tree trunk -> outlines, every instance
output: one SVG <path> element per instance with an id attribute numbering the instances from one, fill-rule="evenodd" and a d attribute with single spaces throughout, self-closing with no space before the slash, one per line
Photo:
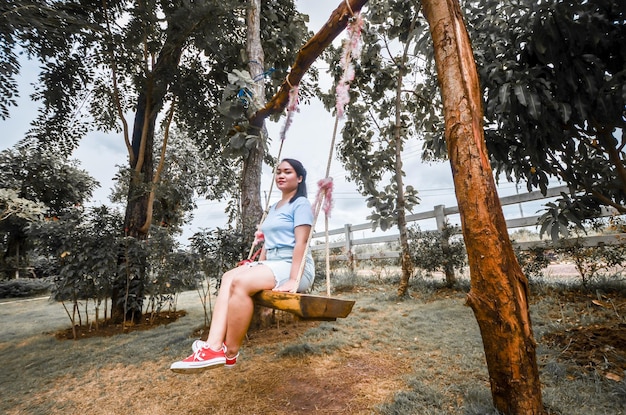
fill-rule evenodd
<path id="1" fill-rule="evenodd" d="M 251 245 L 254 239 L 254 235 L 262 215 L 261 197 L 260 193 L 262 168 L 266 135 L 264 124 L 256 126 L 260 139 L 259 144 L 250 150 L 249 154 L 244 160 L 241 188 L 241 218 L 242 232 L 247 245 Z M 249 4 L 247 16 L 247 35 L 246 50 L 248 58 L 248 69 L 251 77 L 257 81 L 254 86 L 255 101 L 262 107 L 265 103 L 264 72 L 264 53 L 261 43 L 260 30 L 261 0 L 249 0 Z"/>
<path id="2" fill-rule="evenodd" d="M 267 134 L 265 130 L 264 121 L 260 125 L 253 127 L 258 129 L 261 144 L 256 148 L 251 149 L 250 153 L 244 162 L 242 181 L 242 230 L 246 246 L 252 246 L 255 232 L 263 214 L 263 209 L 261 202 L 260 187 L 264 150 Z M 248 59 L 248 69 L 251 77 L 257 81 L 254 86 L 254 95 L 260 108 L 265 105 L 264 68 L 264 53 L 261 42 L 260 16 L 261 12 L 261 0 L 249 0 L 249 6 L 247 16 L 247 39 L 246 48 Z M 251 325 L 256 328 L 269 326 L 275 321 L 275 313 L 267 307 L 255 305 L 254 313 Z"/>
<path id="3" fill-rule="evenodd" d="M 399 231 L 401 250 L 401 267 L 402 273 L 400 283 L 398 289 L 398 296 L 401 297 L 408 295 L 408 287 L 410 278 L 414 271 L 414 267 L 410 252 L 408 238 L 406 215 L 406 204 L 404 194 L 404 186 L 402 176 L 402 162 L 401 153 L 402 147 L 401 118 L 398 106 L 396 109 L 396 124 L 394 129 L 395 133 L 394 142 L 395 140 L 395 179 L 398 192 L 396 205 L 397 215 L 397 224 Z M 397 99 L 400 99 L 402 84 L 402 75 L 398 75 L 397 95 Z"/>
<path id="4" fill-rule="evenodd" d="M 20 267 L 22 263 L 26 266 L 28 263 L 28 257 L 21 258 L 27 252 L 26 247 L 28 240 L 23 227 L 19 226 L 12 226 L 9 228 L 5 252 L 2 258 L 1 266 L 6 270 L 6 275 L 17 279 L 20 275 Z"/>
<path id="5" fill-rule="evenodd" d="M 450 236 L 447 231 L 442 231 L 441 238 L 441 246 L 443 254 L 444 261 L 443 266 L 445 277 L 446 283 L 446 287 L 450 288 L 454 286 L 456 282 L 456 278 L 455 274 L 454 269 L 450 263 L 449 259 L 451 254 L 450 253 L 449 240 Z"/>
<path id="6" fill-rule="evenodd" d="M 153 153 L 155 117 L 148 118 L 149 105 L 147 94 L 141 94 L 138 98 L 138 103 L 134 123 L 132 138 L 132 147 L 134 155 L 130 164 L 131 175 L 129 184 L 124 224 L 124 235 L 139 240 L 146 240 L 148 233 L 144 228 L 144 224 L 148 221 L 149 186 L 153 178 Z M 130 265 L 132 259 L 128 257 L 126 248 L 121 246 L 118 258 L 118 267 L 119 273 L 112 285 L 112 300 L 111 317 L 114 322 L 120 322 L 133 319 L 138 320 L 141 316 L 143 300 L 143 283 L 144 273 L 140 270 L 138 275 L 128 275 L 129 270 L 139 268 Z M 130 290 L 137 301 L 129 305 L 127 295 Z M 128 286 L 132 280 L 136 281 L 131 290 Z"/>
<path id="7" fill-rule="evenodd" d="M 251 149 L 249 155 L 245 158 L 242 172 L 241 195 L 241 228 L 246 246 L 250 246 L 254 239 L 254 235 L 262 215 L 261 198 L 260 194 L 263 157 L 263 145 L 260 145 L 256 148 Z"/>
<path id="8" fill-rule="evenodd" d="M 399 231 L 401 250 L 401 267 L 402 273 L 397 296 L 402 297 L 408 295 L 408 287 L 410 278 L 414 271 L 414 265 L 410 253 L 406 216 L 406 203 L 404 193 L 402 156 L 403 134 L 402 119 L 400 110 L 401 106 L 404 68 L 406 64 L 410 42 L 408 40 L 405 44 L 402 56 L 402 61 L 397 63 L 399 64 L 396 89 L 396 103 L 394 136 L 395 146 L 395 179 L 398 192 L 397 201 L 397 224 Z M 411 23 L 410 29 L 412 32 L 417 22 L 417 15 Z"/>
<path id="9" fill-rule="evenodd" d="M 423 5 L 434 43 L 435 57 L 444 106 L 445 136 L 468 256 L 471 279 L 471 289 L 466 300 L 473 310 L 481 331 L 489 374 L 494 407 L 506 414 L 544 414 L 536 356 L 536 345 L 532 331 L 528 302 L 528 283 L 516 259 L 506 226 L 487 155 L 482 126 L 483 111 L 478 77 L 470 43 L 457 0 L 424 0 Z"/>
<path id="10" fill-rule="evenodd" d="M 154 148 L 156 119 L 163 105 L 168 90 L 170 77 L 177 67 L 185 44 L 177 38 L 185 31 L 179 27 L 171 30 L 152 71 L 147 73 L 142 92 L 138 96 L 132 136 L 131 148 L 132 154 L 129 154 L 131 175 L 130 179 L 124 225 L 124 235 L 140 240 L 146 240 L 152 220 L 151 214 L 152 211 L 150 193 L 153 184 L 154 170 L 153 154 Z M 119 272 L 112 286 L 112 297 L 111 317 L 115 322 L 131 320 L 140 321 L 144 294 L 145 262 L 130 268 L 125 266 L 129 260 L 124 247 L 120 247 L 118 258 L 118 268 Z M 135 299 L 129 307 L 127 301 L 130 292 Z M 139 269 L 138 275 L 132 274 L 129 269 Z"/>

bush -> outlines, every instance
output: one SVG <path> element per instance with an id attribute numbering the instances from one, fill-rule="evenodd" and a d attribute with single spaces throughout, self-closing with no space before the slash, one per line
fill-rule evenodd
<path id="1" fill-rule="evenodd" d="M 516 249 L 515 253 L 518 261 L 524 273 L 528 279 L 535 278 L 541 278 L 543 275 L 543 271 L 550 263 L 550 257 L 554 255 L 552 252 L 548 252 L 544 247 L 536 247 L 528 250 L 524 250 Z"/>
<path id="2" fill-rule="evenodd" d="M 330 280 L 331 290 L 337 292 L 349 292 L 360 286 L 361 280 L 356 273 L 346 269 L 344 270 L 331 273 Z M 326 280 L 326 275 L 324 271 L 320 276 L 316 272 L 315 286 L 319 291 L 326 292 L 327 287 Z"/>
<path id="3" fill-rule="evenodd" d="M 571 259 L 574 263 L 584 286 L 604 275 L 615 275 L 616 271 L 623 269 L 626 264 L 626 245 L 611 245 L 585 246 L 581 241 L 577 241 L 567 246 L 561 247 L 556 250 L 558 254 Z"/>
<path id="4" fill-rule="evenodd" d="M 0 281 L 0 299 L 13 298 L 23 298 L 47 295 L 50 294 L 51 284 L 48 280 L 34 279 L 13 279 L 15 280 Z"/>
<path id="5" fill-rule="evenodd" d="M 408 228 L 410 243 L 410 250 L 413 261 L 416 267 L 428 272 L 441 271 L 446 274 L 446 286 L 453 286 L 456 282 L 455 270 L 461 271 L 467 262 L 467 257 L 464 243 L 462 238 L 458 237 L 460 228 L 451 226 L 446 222 L 441 231 L 421 231 L 418 225 Z"/>

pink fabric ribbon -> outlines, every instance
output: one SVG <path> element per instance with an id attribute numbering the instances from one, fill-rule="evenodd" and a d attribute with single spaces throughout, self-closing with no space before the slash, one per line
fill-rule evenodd
<path id="1" fill-rule="evenodd" d="M 361 13 L 357 13 L 350 21 L 347 30 L 348 34 L 348 38 L 344 40 L 342 58 L 341 58 L 343 73 L 341 78 L 336 87 L 336 108 L 338 117 L 343 117 L 345 106 L 350 102 L 349 89 L 350 82 L 354 80 L 355 74 L 355 70 L 352 61 L 352 57 L 360 54 L 361 42 L 361 33 L 364 22 Z"/>
<path id="2" fill-rule="evenodd" d="M 286 137 L 286 133 L 290 126 L 292 122 L 294 112 L 299 112 L 298 103 L 299 105 L 299 85 L 291 87 L 289 94 L 289 99 L 287 107 L 287 117 L 284 125 L 280 133 L 280 137 L 281 141 L 284 141 Z"/>
<path id="3" fill-rule="evenodd" d="M 326 216 L 330 217 L 330 213 L 332 209 L 333 202 L 332 195 L 333 188 L 334 186 L 332 177 L 328 177 L 318 181 L 318 192 L 315 201 L 315 205 L 316 209 L 321 204 L 323 198 L 323 203 L 321 207 L 325 211 Z"/>
<path id="4" fill-rule="evenodd" d="M 255 238 L 253 242 L 253 246 L 255 246 L 261 242 L 264 241 L 264 235 L 262 231 L 259 230 L 254 233 Z"/>

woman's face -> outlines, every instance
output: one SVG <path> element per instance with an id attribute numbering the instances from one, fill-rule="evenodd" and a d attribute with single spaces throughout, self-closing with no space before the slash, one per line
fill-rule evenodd
<path id="1" fill-rule="evenodd" d="M 296 190 L 299 184 L 303 178 L 298 176 L 294 168 L 287 162 L 283 160 L 279 165 L 276 171 L 276 175 L 275 179 L 278 189 L 282 192 L 291 192 Z"/>

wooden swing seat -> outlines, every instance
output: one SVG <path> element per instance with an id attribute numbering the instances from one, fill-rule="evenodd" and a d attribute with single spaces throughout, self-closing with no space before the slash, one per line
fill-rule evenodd
<path id="1" fill-rule="evenodd" d="M 355 302 L 352 300 L 344 300 L 330 297 L 313 295 L 296 293 L 277 292 L 269 290 L 262 290 L 253 297 L 256 304 L 262 306 L 291 313 L 296 315 L 304 320 L 334 321 L 338 318 L 344 318 L 349 315 Z"/>

